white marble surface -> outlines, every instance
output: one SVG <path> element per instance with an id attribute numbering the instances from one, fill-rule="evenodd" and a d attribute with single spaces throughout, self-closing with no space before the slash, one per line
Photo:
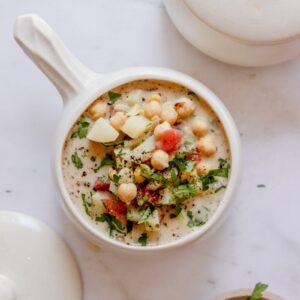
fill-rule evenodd
<path id="1" fill-rule="evenodd" d="M 200 53 L 186 42 L 173 27 L 164 10 L 161 0 L 86 0 L 44 0 L 0 1 L 0 74 L 1 92 L 0 125 L 1 131 L 0 208 L 21 211 L 37 217 L 51 225 L 62 235 L 73 250 L 81 268 L 85 290 L 85 299 L 139 300 L 192 299 L 208 300 L 216 294 L 232 288 L 250 287 L 260 280 L 269 283 L 270 289 L 285 296 L 287 300 L 300 300 L 300 199 L 299 195 L 300 159 L 300 59 L 274 67 L 260 69 L 238 68 L 215 61 Z M 72 51 L 91 68 L 100 72 L 105 72 L 131 66 L 150 65 L 173 68 L 193 76 L 204 83 L 218 94 L 233 114 L 242 136 L 244 169 L 242 180 L 231 215 L 218 232 L 206 240 L 161 257 L 130 257 L 95 251 L 78 233 L 65 218 L 60 208 L 57 193 L 50 172 L 50 155 L 51 139 L 62 109 L 62 104 L 58 94 L 48 81 L 21 51 L 13 40 L 12 33 L 14 18 L 20 13 L 35 12 L 45 18 L 61 36 Z M 258 188 L 257 184 L 265 184 L 266 188 Z"/>

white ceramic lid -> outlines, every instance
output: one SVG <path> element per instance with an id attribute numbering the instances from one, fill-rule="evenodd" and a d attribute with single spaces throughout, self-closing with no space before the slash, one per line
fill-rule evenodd
<path id="1" fill-rule="evenodd" d="M 220 0 L 184 0 L 192 12 L 199 18 L 210 26 L 217 30 L 237 38 L 252 42 L 264 43 L 279 42 L 293 37 L 300 34 L 300 0 L 232 0 L 228 1 Z"/>
<path id="2" fill-rule="evenodd" d="M 64 300 L 68 299 L 77 300 L 82 300 L 82 294 L 80 274 L 76 263 L 70 251 L 60 237 L 51 229 L 43 223 L 26 215 L 14 212 L 0 211 L 0 299 L 3 300 Z"/>

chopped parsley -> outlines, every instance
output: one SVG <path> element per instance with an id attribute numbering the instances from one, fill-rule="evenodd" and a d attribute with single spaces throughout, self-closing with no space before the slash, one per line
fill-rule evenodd
<path id="1" fill-rule="evenodd" d="M 194 184 L 186 184 L 178 186 L 176 190 L 175 189 L 172 196 L 176 198 L 174 199 L 187 200 L 192 197 L 196 195 L 197 193 L 197 186 Z"/>
<path id="2" fill-rule="evenodd" d="M 140 218 L 138 222 L 138 224 L 142 224 L 142 223 L 146 222 L 149 217 L 151 213 L 152 212 L 150 207 L 148 207 L 144 210 L 142 210 L 138 213 L 140 214 Z"/>
<path id="3" fill-rule="evenodd" d="M 90 216 L 89 204 L 86 200 L 86 195 L 82 193 L 81 196 L 84 209 L 86 214 Z"/>
<path id="4" fill-rule="evenodd" d="M 118 150 L 118 151 L 116 155 L 116 158 L 120 158 L 126 154 L 126 153 L 123 148 L 119 149 Z"/>
<path id="5" fill-rule="evenodd" d="M 121 96 L 121 94 L 111 91 L 109 91 L 108 94 L 109 99 L 111 103 L 111 104 L 115 104 L 119 99 Z"/>
<path id="6" fill-rule="evenodd" d="M 97 169 L 97 171 L 101 168 L 106 165 L 115 165 L 115 162 L 110 155 L 106 155 L 102 160 L 100 164 Z"/>
<path id="7" fill-rule="evenodd" d="M 205 223 L 204 221 L 197 219 L 199 218 L 194 218 L 193 214 L 191 210 L 188 210 L 187 213 L 187 215 L 189 219 L 188 224 L 187 222 L 188 227 L 192 228 L 193 227 L 198 227 L 204 225 Z"/>
<path id="8" fill-rule="evenodd" d="M 117 231 L 119 233 L 124 233 L 124 229 L 121 222 L 115 217 L 107 213 L 104 213 L 99 216 L 96 217 L 96 222 L 107 222 L 107 223 L 109 227 L 109 233 L 111 237 L 113 233 L 113 231 Z"/>
<path id="9" fill-rule="evenodd" d="M 71 136 L 72 139 L 78 137 L 81 139 L 85 138 L 87 136 L 88 130 L 90 123 L 86 121 L 83 119 L 78 122 L 78 126 L 77 129 Z"/>
<path id="10" fill-rule="evenodd" d="M 119 184 L 120 178 L 121 180 L 121 175 L 114 174 L 113 177 L 113 181 L 116 186 L 120 185 Z"/>
<path id="11" fill-rule="evenodd" d="M 83 164 L 80 158 L 77 153 L 77 151 L 75 151 L 71 156 L 71 158 L 72 162 L 77 169 L 81 169 L 83 166 Z"/>
<path id="12" fill-rule="evenodd" d="M 185 140 L 184 143 L 184 145 L 192 145 L 192 142 L 188 140 Z"/>
<path id="13" fill-rule="evenodd" d="M 206 191 L 209 190 L 211 184 L 216 183 L 219 181 L 214 177 L 221 177 L 228 178 L 229 174 L 230 166 L 227 160 L 220 158 L 219 161 L 219 167 L 218 169 L 214 169 L 209 171 L 208 174 L 199 174 L 198 177 L 202 184 L 202 191 Z M 222 185 L 218 187 L 212 192 L 216 193 L 219 192 L 222 188 L 226 187 Z"/>
<path id="14" fill-rule="evenodd" d="M 172 161 L 170 163 L 170 167 L 173 167 L 174 166 L 178 168 L 180 170 L 178 171 L 184 172 L 186 169 L 187 158 L 184 157 L 178 154 L 176 154 Z"/>
<path id="15" fill-rule="evenodd" d="M 142 233 L 140 237 L 138 239 L 138 243 L 142 244 L 140 245 L 142 246 L 146 246 L 147 244 L 147 240 L 148 238 L 147 233 Z"/>
<path id="16" fill-rule="evenodd" d="M 179 186 L 180 182 L 180 180 L 178 176 L 177 175 L 173 169 L 171 172 L 171 177 L 173 184 L 175 187 Z"/>
<path id="17" fill-rule="evenodd" d="M 249 299 L 250 300 L 262 300 L 263 294 L 263 293 L 268 287 L 268 285 L 260 282 L 258 283 L 257 283 Z"/>
<path id="18" fill-rule="evenodd" d="M 148 200 L 148 196 L 146 195 L 145 195 L 139 200 L 138 200 L 137 204 L 138 202 L 138 206 L 141 206 L 139 207 L 143 206 L 144 203 Z"/>

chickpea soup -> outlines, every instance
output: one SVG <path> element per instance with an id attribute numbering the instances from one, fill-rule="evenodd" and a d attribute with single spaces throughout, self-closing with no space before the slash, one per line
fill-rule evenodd
<path id="1" fill-rule="evenodd" d="M 225 132 L 218 118 L 204 100 L 185 87 L 166 81 L 140 80 L 125 84 L 112 90 L 96 99 L 80 117 L 69 133 L 64 146 L 62 167 L 65 186 L 74 204 L 83 216 L 100 231 L 114 239 L 129 245 L 147 246 L 164 244 L 179 239 L 204 225 L 215 212 L 222 199 L 230 173 L 230 152 Z"/>

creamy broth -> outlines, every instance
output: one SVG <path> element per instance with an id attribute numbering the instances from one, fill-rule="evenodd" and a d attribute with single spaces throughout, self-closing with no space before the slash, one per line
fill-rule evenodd
<path id="1" fill-rule="evenodd" d="M 205 101 L 184 87 L 166 81 L 142 80 L 125 84 L 98 98 L 82 115 L 70 131 L 65 142 L 62 167 L 65 185 L 70 197 L 80 213 L 97 229 L 126 244 L 147 246 L 164 244 L 181 238 L 193 231 L 199 230 L 215 212 L 222 199 L 227 184 L 230 164 L 230 153 L 226 135 L 220 121 Z M 131 138 L 123 132 L 128 121 L 133 116 L 142 117 L 140 125 L 147 119 L 149 123 L 138 137 Z M 166 130 L 162 130 L 162 136 L 157 138 L 155 128 L 165 122 L 166 112 L 171 106 L 177 113 L 177 121 Z M 107 142 L 96 142 L 95 139 L 108 139 L 95 129 L 100 118 L 106 125 L 100 131 L 113 124 L 115 129 L 110 132 L 119 136 L 113 141 Z M 158 147 L 167 157 L 167 168 L 157 167 L 153 157 Z M 110 118 L 119 111 L 126 120 L 120 131 Z M 143 152 L 141 156 L 132 156 L 139 152 L 135 149 L 147 139 L 155 146 Z M 130 189 L 138 191 L 134 200 L 126 200 L 126 195 L 120 194 L 122 183 L 126 194 Z M 204 122 L 207 132 L 198 134 L 194 119 L 201 120 L 200 132 Z M 158 104 L 147 105 L 153 101 L 159 103 L 162 110 L 151 118 L 151 108 L 155 110 Z M 192 102 L 192 112 L 185 114 L 183 106 Z M 177 144 L 173 145 L 168 134 L 177 136 Z M 134 174 L 137 168 L 142 171 L 142 179 Z M 129 134 L 136 135 L 135 129 L 131 129 Z"/>

